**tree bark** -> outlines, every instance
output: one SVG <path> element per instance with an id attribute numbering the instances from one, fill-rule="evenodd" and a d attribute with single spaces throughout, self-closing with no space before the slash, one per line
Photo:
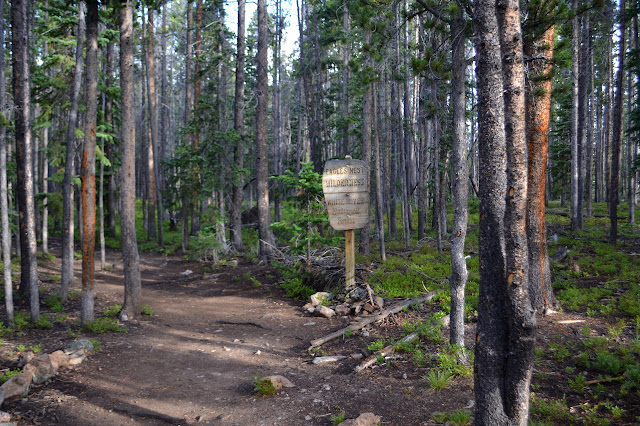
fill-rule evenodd
<path id="1" fill-rule="evenodd" d="M 107 177 L 107 225 L 109 230 L 109 234 L 112 238 L 116 238 L 116 177 L 113 165 L 115 158 L 115 144 L 109 140 L 105 140 L 105 154 L 112 164 L 106 167 Z M 113 85 L 114 47 L 113 43 L 108 43 L 106 49 L 106 86 L 109 90 Z M 111 126 L 110 131 L 115 134 L 113 115 L 113 101 L 110 95 L 107 95 L 105 102 L 105 119 L 107 124 Z"/>
<path id="2" fill-rule="evenodd" d="M 474 7 L 475 44 L 477 65 L 480 180 L 480 214 L 479 235 L 480 269 L 480 291 L 478 303 L 478 321 L 475 352 L 475 381 L 476 409 L 475 422 L 480 425 L 511 424 L 526 425 L 528 418 L 529 386 L 533 363 L 533 346 L 536 327 L 534 313 L 530 306 L 528 290 L 528 259 L 526 233 L 527 167 L 525 139 L 524 72 L 519 9 L 517 0 L 502 1 L 498 4 L 491 0 L 476 0 Z"/>
<path id="3" fill-rule="evenodd" d="M 81 165 L 81 175 L 82 189 L 81 193 L 83 238 L 82 245 L 82 281 L 81 320 L 83 324 L 94 320 L 94 274 L 95 226 L 96 204 L 95 171 L 97 119 L 97 95 L 98 75 L 97 71 L 98 31 L 98 0 L 87 0 L 86 79 L 85 83 L 86 91 L 86 106 L 84 136 L 84 140 Z"/>
<path id="4" fill-rule="evenodd" d="M 275 243 L 273 235 L 269 229 L 270 219 L 269 211 L 268 168 L 267 132 L 268 122 L 268 63 L 267 59 L 268 39 L 268 22 L 266 0 L 259 0 L 257 9 L 258 17 L 257 75 L 257 106 L 256 129 L 256 171 L 258 198 L 259 252 L 261 259 L 270 259 Z"/>
<path id="5" fill-rule="evenodd" d="M 589 22 L 588 13 L 584 13 L 582 20 L 580 51 L 580 58 L 578 82 L 578 155 L 579 172 L 578 177 L 578 203 L 577 208 L 580 213 L 580 218 L 584 217 L 585 210 L 586 176 L 587 157 L 586 154 L 589 134 L 587 130 L 589 107 L 588 103 L 589 81 L 588 55 L 589 41 Z M 581 228 L 583 225 L 583 219 L 581 219 Z"/>
<path id="6" fill-rule="evenodd" d="M 465 43 L 465 32 L 466 22 L 462 5 L 457 1 L 458 10 L 457 15 L 451 20 L 450 27 L 452 42 L 452 77 L 451 98 L 453 113 L 453 145 L 452 149 L 453 159 L 452 170 L 453 184 L 452 193 L 454 208 L 453 226 L 451 236 L 451 259 L 452 271 L 450 279 L 451 302 L 450 325 L 450 344 L 464 346 L 464 291 L 468 275 L 464 250 L 467 229 L 468 213 L 468 205 L 469 169 L 467 157 L 466 124 L 466 109 L 465 85 L 466 79 Z"/>
<path id="7" fill-rule="evenodd" d="M 622 119 L 623 114 L 624 92 L 623 82 L 626 51 L 626 25 L 625 18 L 626 0 L 620 0 L 620 26 L 619 61 L 616 79 L 616 92 L 614 104 L 611 164 L 611 170 L 609 198 L 610 232 L 609 239 L 611 243 L 615 244 L 618 238 L 617 209 L 619 201 L 620 179 L 621 147 L 623 132 Z"/>
<path id="8" fill-rule="evenodd" d="M 526 215 L 528 191 L 527 183 L 528 173 L 528 164 L 526 138 L 524 66 L 523 43 L 520 21 L 519 0 L 506 0 L 498 4 L 498 21 L 501 27 L 500 35 L 502 58 L 505 107 L 505 127 L 507 162 L 507 191 L 505 221 L 506 274 L 507 292 L 508 332 L 507 344 L 509 351 L 504 361 L 506 376 L 505 385 L 505 399 L 506 413 L 512 424 L 527 424 L 529 415 L 530 385 L 533 368 L 535 340 L 537 325 L 535 313 L 531 306 L 529 291 L 528 275 L 529 271 Z"/>
<path id="9" fill-rule="evenodd" d="M 548 141 L 551 100 L 551 82 L 552 61 L 555 26 L 550 24 L 541 37 L 536 37 L 525 44 L 525 55 L 534 59 L 529 61 L 528 79 L 526 86 L 526 108 L 528 155 L 528 172 L 527 228 L 529 251 L 529 289 L 533 308 L 538 312 L 545 313 L 556 308 L 557 303 L 551 285 L 545 214 L 545 201 L 548 155 Z"/>
<path id="10" fill-rule="evenodd" d="M 39 305 L 36 230 L 33 179 L 33 172 L 32 131 L 30 122 L 31 108 L 30 83 L 29 44 L 29 0 L 14 0 L 11 8 L 12 30 L 13 87 L 15 113 L 16 166 L 17 172 L 17 187 L 19 208 L 19 225 L 21 257 L 21 274 L 20 293 L 28 298 L 30 306 L 31 320 L 36 322 L 39 318 Z"/>
<path id="11" fill-rule="evenodd" d="M 8 184 L 7 186 L 7 149 L 6 124 L 0 127 L 0 216 L 3 271 L 3 280 L 5 307 L 8 323 L 13 324 L 14 313 L 13 296 L 13 289 L 11 271 L 11 233 L 9 225 Z M 0 106 L 3 120 L 9 119 L 9 109 L 6 102 L 5 63 L 5 31 L 4 8 L 4 1 L 0 1 L 0 46 L 2 46 L 0 57 Z"/>
<path id="12" fill-rule="evenodd" d="M 133 67 L 134 63 L 133 48 L 133 9 L 132 0 L 122 0 L 120 14 L 120 48 L 121 124 L 122 161 L 121 170 L 121 233 L 124 276 L 124 303 L 120 316 L 122 320 L 132 319 L 138 317 L 141 311 L 141 286 L 139 258 L 135 225 L 135 143 L 134 94 L 134 82 Z"/>
<path id="13" fill-rule="evenodd" d="M 163 246 L 163 234 L 162 215 L 164 211 L 160 189 L 160 184 L 158 154 L 158 112 L 156 103 L 154 45 L 154 13 L 153 9 L 148 9 L 147 54 L 147 87 L 149 110 L 149 117 L 151 136 L 149 143 L 149 160 L 148 164 L 149 170 L 149 190 L 150 208 L 153 200 L 154 207 L 157 208 L 157 235 L 154 227 L 155 217 L 151 208 L 149 209 L 150 231 L 154 228 L 154 232 L 149 233 L 150 238 L 156 235 L 160 246 Z"/>
<path id="14" fill-rule="evenodd" d="M 382 160 L 381 162 L 380 144 L 378 120 L 377 97 L 375 82 L 372 90 L 371 90 L 373 99 L 372 106 L 372 115 L 374 136 L 375 164 L 375 198 L 377 221 L 376 220 L 380 257 L 382 262 L 386 262 L 386 255 L 384 229 L 384 220 L 383 185 L 382 180 L 383 174 L 381 168 Z"/>
<path id="15" fill-rule="evenodd" d="M 188 129 L 191 124 L 192 104 L 192 74 L 191 67 L 193 52 L 192 28 L 193 24 L 193 7 L 192 0 L 187 0 L 187 20 L 186 43 L 185 66 L 185 103 L 184 126 Z M 181 214 L 182 224 L 182 252 L 186 255 L 188 248 L 189 231 L 188 227 L 191 214 L 191 202 L 188 198 L 188 194 L 182 193 L 182 210 Z M 193 141 L 193 135 L 190 131 L 186 131 L 186 145 L 190 145 Z"/>
<path id="16" fill-rule="evenodd" d="M 580 173 L 579 126 L 579 103 L 580 41 L 580 30 L 579 19 L 577 11 L 578 7 L 578 0 L 573 0 L 573 8 L 575 15 L 573 19 L 572 42 L 572 96 L 571 119 L 571 220 L 571 230 L 576 231 L 582 229 L 582 211 L 579 210 L 580 204 L 579 196 L 581 192 L 579 189 L 580 179 Z"/>
<path id="17" fill-rule="evenodd" d="M 76 59 L 70 109 L 68 119 L 66 139 L 65 170 L 62 188 L 63 214 L 62 239 L 62 263 L 60 296 L 65 302 L 69 288 L 73 284 L 74 274 L 74 193 L 72 185 L 72 177 L 74 173 L 74 162 L 76 139 L 75 133 L 78 119 L 78 103 L 82 81 L 83 65 L 84 60 L 83 51 L 85 28 L 85 1 L 80 1 L 78 7 L 79 11 L 78 15 L 77 32 Z"/>
<path id="18" fill-rule="evenodd" d="M 234 120 L 234 129 L 236 133 L 236 139 L 234 149 L 234 161 L 235 165 L 233 185 L 232 201 L 231 230 L 232 241 L 236 251 L 243 251 L 241 215 L 243 198 L 244 193 L 243 188 L 244 175 L 243 171 L 244 163 L 244 84 L 245 76 L 244 72 L 245 60 L 245 10 L 246 0 L 238 0 L 238 23 L 237 46 L 236 76 L 235 87 Z"/>

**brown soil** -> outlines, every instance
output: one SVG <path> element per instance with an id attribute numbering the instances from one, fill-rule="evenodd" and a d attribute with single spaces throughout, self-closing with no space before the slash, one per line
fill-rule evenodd
<path id="1" fill-rule="evenodd" d="M 433 425 L 433 413 L 471 408 L 473 403 L 472 378 L 457 378 L 443 391 L 430 390 L 422 377 L 429 369 L 413 362 L 407 354 L 401 354 L 361 373 L 353 373 L 354 367 L 360 363 L 353 355 L 369 356 L 368 343 L 379 338 L 399 338 L 403 332 L 401 324 L 425 318 L 435 307 L 429 304 L 391 317 L 349 337 L 326 343 L 316 355 L 344 355 L 346 359 L 330 364 L 312 365 L 313 355 L 307 351 L 310 341 L 349 324 L 346 318 L 323 319 L 304 315 L 300 308 L 303 303 L 285 299 L 278 285 L 278 270 L 241 260 L 238 267 L 223 266 L 209 272 L 210 265 L 141 252 L 141 267 L 143 282 L 143 303 L 152 306 L 154 314 L 126 324 L 128 333 L 69 333 L 70 326 L 79 316 L 79 300 L 72 300 L 64 307 L 69 316 L 48 330 L 26 329 L 22 335 L 8 336 L 0 348 L 2 369 L 17 368 L 18 345 L 30 346 L 41 345 L 42 351 L 49 353 L 62 348 L 81 335 L 101 342 L 101 349 L 76 369 L 63 371 L 49 383 L 33 386 L 27 399 L 5 403 L 3 407 L 18 424 L 112 425 L 211 424 L 238 425 L 331 425 L 333 416 L 343 412 L 348 419 L 369 411 L 381 416 L 383 424 L 402 425 Z M 558 314 L 539 320 L 538 346 L 548 350 L 551 342 L 577 339 L 581 327 L 588 324 L 595 333 L 606 331 L 606 323 L 580 314 Z M 122 268 L 120 252 L 108 252 L 109 271 L 96 271 L 96 315 L 101 315 L 105 308 L 123 301 Z M 534 383 L 537 396 L 545 400 L 562 399 L 567 392 L 567 378 L 572 377 L 559 366 L 543 363 L 536 364 Z M 296 385 L 270 396 L 258 396 L 254 389 L 254 377 L 277 374 L 287 377 Z M 60 266 L 57 258 L 40 265 L 45 294 L 57 290 Z M 627 413 L 613 424 L 630 424 L 640 412 L 637 395 L 624 403 Z M 580 410 L 580 396 L 570 393 L 566 397 L 569 405 Z M 424 352 L 432 358 L 442 346 L 425 345 Z M 470 323 L 467 330 L 468 346 L 472 346 L 475 324 Z M 586 322 L 563 325 L 556 321 L 578 319 Z M 80 265 L 77 261 L 77 289 Z M 251 277 L 263 284 L 257 287 Z"/>
<path id="2" fill-rule="evenodd" d="M 446 391 L 438 392 L 427 389 L 421 376 L 425 372 L 400 359 L 356 374 L 352 370 L 360 361 L 349 357 L 353 353 L 370 354 L 365 346 L 379 334 L 399 334 L 402 316 L 416 316 L 416 312 L 402 313 L 397 317 L 371 329 L 368 338 L 356 333 L 345 341 L 339 340 L 323 345 L 322 354 L 348 356 L 337 363 L 313 365 L 308 342 L 348 324 L 345 318 L 324 319 L 305 316 L 300 309 L 302 303 L 285 299 L 277 285 L 277 271 L 270 267 L 242 261 L 238 267 L 220 267 L 214 272 L 204 273 L 206 265 L 142 252 L 143 303 L 151 306 L 155 312 L 139 321 L 127 323 L 128 333 L 94 334 L 86 331 L 80 335 L 100 341 L 102 349 L 74 370 L 63 370 L 50 383 L 33 386 L 28 397 L 21 401 L 8 402 L 2 407 L 20 424 L 116 425 L 123 424 L 193 424 L 266 425 L 333 424 L 331 417 L 343 412 L 349 419 L 369 410 L 382 417 L 384 424 L 408 425 L 427 424 L 433 412 L 464 408 L 472 399 L 471 378 L 457 379 Z M 48 330 L 26 330 L 23 335 L 7 338 L 0 350 L 3 368 L 16 368 L 17 345 L 41 345 L 43 353 L 63 348 L 77 336 L 69 334 L 69 325 L 79 314 L 79 301 L 71 301 L 64 307 L 70 318 Z M 111 271 L 96 271 L 96 315 L 100 315 L 106 307 L 123 301 L 122 264 L 119 252 L 108 252 L 107 263 Z M 258 396 L 254 390 L 254 377 L 281 374 L 296 385 L 271 396 Z M 47 278 L 59 273 L 59 258 L 40 267 L 43 284 L 53 291 L 58 283 Z M 248 277 L 257 278 L 263 284 L 257 287 Z"/>

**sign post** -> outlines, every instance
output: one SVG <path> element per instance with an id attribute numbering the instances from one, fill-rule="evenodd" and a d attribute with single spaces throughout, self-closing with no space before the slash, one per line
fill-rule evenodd
<path id="1" fill-rule="evenodd" d="M 322 181 L 323 190 L 329 215 L 330 225 L 336 230 L 345 230 L 345 273 L 346 285 L 349 286 L 355 283 L 355 254 L 354 231 L 369 225 L 369 174 L 368 167 L 364 161 L 353 159 L 348 155 L 344 160 L 330 160 L 325 163 Z"/>

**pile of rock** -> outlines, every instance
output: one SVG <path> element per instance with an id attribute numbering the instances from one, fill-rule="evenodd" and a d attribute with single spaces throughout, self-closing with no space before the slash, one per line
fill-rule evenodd
<path id="1" fill-rule="evenodd" d="M 384 300 L 379 296 L 374 294 L 367 283 L 363 285 L 354 287 L 343 295 L 337 295 L 327 292 L 320 292 L 316 293 L 310 297 L 310 302 L 301 307 L 305 313 L 320 317 L 330 318 L 336 315 L 340 316 L 355 315 L 369 315 L 384 308 Z"/>
<path id="2" fill-rule="evenodd" d="M 14 399 L 26 397 L 32 384 L 39 384 L 44 383 L 57 375 L 58 370 L 62 368 L 76 366 L 80 364 L 90 355 L 94 353 L 94 347 L 92 342 L 87 339 L 77 339 L 69 344 L 65 350 L 59 350 L 49 354 L 45 354 L 37 356 L 32 352 L 28 352 L 22 355 L 19 360 L 19 367 L 23 368 L 23 372 L 12 377 L 0 387 L 0 406 L 6 401 Z M 7 413 L 0 412 L 0 418 L 8 418 Z"/>

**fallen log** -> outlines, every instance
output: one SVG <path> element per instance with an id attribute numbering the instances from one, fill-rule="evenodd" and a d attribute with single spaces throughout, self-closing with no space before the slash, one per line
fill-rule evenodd
<path id="1" fill-rule="evenodd" d="M 408 300 L 402 303 L 396 305 L 385 310 L 379 314 L 360 318 L 348 326 L 333 332 L 323 337 L 311 341 L 308 350 L 318 347 L 329 341 L 344 335 L 349 330 L 354 331 L 362 329 L 367 325 L 385 318 L 391 314 L 395 314 L 412 305 L 429 301 L 434 298 L 437 293 L 438 292 L 434 290 L 420 297 Z"/>

